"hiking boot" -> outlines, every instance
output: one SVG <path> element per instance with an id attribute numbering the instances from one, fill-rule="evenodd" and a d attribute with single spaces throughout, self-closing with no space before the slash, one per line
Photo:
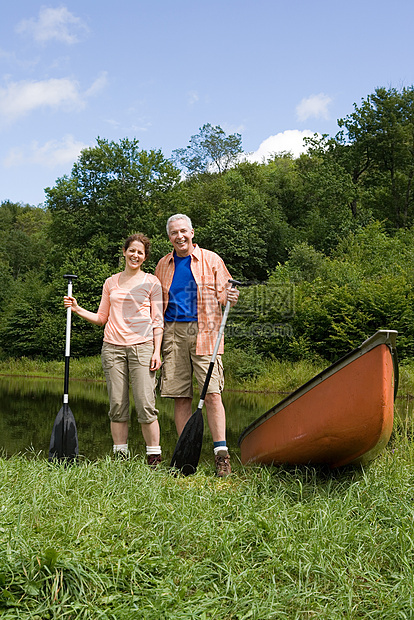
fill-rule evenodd
<path id="1" fill-rule="evenodd" d="M 161 453 L 156 455 L 147 455 L 147 462 L 149 467 L 153 469 L 155 469 L 159 466 L 162 461 Z"/>
<path id="2" fill-rule="evenodd" d="M 216 476 L 221 477 L 225 477 L 231 474 L 230 456 L 227 450 L 220 450 L 215 456 Z"/>

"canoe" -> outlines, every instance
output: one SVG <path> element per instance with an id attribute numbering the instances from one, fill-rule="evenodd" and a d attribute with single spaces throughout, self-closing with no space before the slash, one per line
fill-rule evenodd
<path id="1" fill-rule="evenodd" d="M 396 349 L 396 330 L 380 330 L 355 349 L 334 363 L 273 407 L 246 428 L 239 438 L 242 464 L 326 464 L 333 468 L 346 465 L 365 464 L 377 456 L 387 444 L 392 433 L 394 414 L 394 401 L 398 386 L 398 363 Z"/>

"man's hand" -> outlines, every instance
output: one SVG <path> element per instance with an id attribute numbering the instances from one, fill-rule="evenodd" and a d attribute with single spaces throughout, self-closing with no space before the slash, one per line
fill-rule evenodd
<path id="1" fill-rule="evenodd" d="M 231 307 L 232 307 L 237 303 L 239 295 L 239 290 L 236 288 L 231 287 L 227 289 L 227 294 L 226 301 L 230 301 L 230 303 Z"/>

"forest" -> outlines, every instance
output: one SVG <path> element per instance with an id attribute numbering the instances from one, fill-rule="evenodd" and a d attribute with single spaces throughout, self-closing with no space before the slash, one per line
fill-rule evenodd
<path id="1" fill-rule="evenodd" d="M 122 242 L 130 233 L 143 232 L 152 239 L 152 251 L 145 268 L 152 273 L 159 258 L 171 250 L 165 228 L 167 218 L 178 211 L 192 218 L 196 243 L 221 255 L 234 278 L 242 281 L 240 300 L 231 313 L 226 331 L 226 346 L 252 360 L 247 375 L 266 358 L 294 361 L 307 358 L 333 361 L 380 329 L 398 329 L 398 349 L 401 360 L 414 355 L 414 328 L 414 88 L 377 88 L 339 122 L 337 135 L 310 138 L 306 154 L 294 159 L 290 153 L 276 153 L 263 163 L 251 163 L 243 155 L 241 134 L 228 135 L 218 126 L 204 125 L 185 148 L 178 148 L 168 160 L 159 150 L 143 151 L 136 139 L 123 138 L 116 142 L 97 137 L 96 145 L 81 152 L 71 171 L 45 190 L 46 203 L 38 207 L 4 200 L 0 206 L 0 357 L 62 358 L 64 346 L 65 320 L 62 298 L 66 291 L 65 273 L 77 274 L 73 292 L 82 306 L 96 310 L 105 278 L 122 268 Z M 99 353 L 103 330 L 79 320 L 72 332 L 71 355 L 81 357 Z"/>

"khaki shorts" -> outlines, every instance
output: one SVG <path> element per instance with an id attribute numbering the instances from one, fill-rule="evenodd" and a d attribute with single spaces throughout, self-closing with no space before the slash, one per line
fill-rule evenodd
<path id="1" fill-rule="evenodd" d="M 148 342 L 132 346 L 124 346 L 114 345 L 104 342 L 101 354 L 102 364 L 106 380 L 110 404 L 109 417 L 112 422 L 122 422 L 129 421 L 129 385 L 130 379 L 136 412 L 140 423 L 151 423 L 157 419 L 158 411 L 155 406 L 156 373 L 150 370 L 150 363 L 153 352 L 153 342 Z"/>
<path id="2" fill-rule="evenodd" d="M 193 398 L 193 387 L 192 376 L 195 375 L 200 393 L 203 387 L 211 359 L 210 355 L 196 355 L 196 346 L 198 327 L 196 322 L 165 322 L 162 346 L 163 362 L 161 377 L 161 396 L 174 398 L 181 397 Z M 224 386 L 224 376 L 221 356 L 218 354 L 207 391 L 207 393 L 222 393 Z"/>

